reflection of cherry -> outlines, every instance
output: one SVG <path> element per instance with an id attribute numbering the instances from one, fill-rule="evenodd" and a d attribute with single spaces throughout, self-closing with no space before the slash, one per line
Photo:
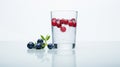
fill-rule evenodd
<path id="1" fill-rule="evenodd" d="M 61 28 L 60 26 L 60 30 L 63 32 L 67 31 L 66 30 L 66 27 L 62 26 Z"/>
<path id="2" fill-rule="evenodd" d="M 69 26 L 73 26 L 73 22 L 71 21 L 69 21 Z"/>
<path id="3" fill-rule="evenodd" d="M 76 22 L 73 22 L 73 27 L 76 27 L 77 23 L 76 25 Z"/>

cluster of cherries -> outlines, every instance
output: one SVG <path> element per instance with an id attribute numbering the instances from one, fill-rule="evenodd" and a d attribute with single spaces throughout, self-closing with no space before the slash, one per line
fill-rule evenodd
<path id="1" fill-rule="evenodd" d="M 77 23 L 76 24 L 76 19 L 74 18 L 70 19 L 66 19 L 62 18 L 63 19 L 52 18 L 51 22 L 52 26 L 57 26 L 55 27 L 60 28 L 61 32 L 65 32 L 66 31 L 66 27 L 62 25 L 69 25 L 71 27 L 76 27 Z"/>

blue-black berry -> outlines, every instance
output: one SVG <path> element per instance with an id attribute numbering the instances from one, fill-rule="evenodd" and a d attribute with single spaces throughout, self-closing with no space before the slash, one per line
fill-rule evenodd
<path id="1" fill-rule="evenodd" d="M 37 43 L 35 47 L 37 49 L 42 49 L 42 44 L 41 43 Z"/>
<path id="2" fill-rule="evenodd" d="M 43 40 L 41 39 L 39 39 L 38 38 L 37 43 L 43 43 Z"/>
<path id="3" fill-rule="evenodd" d="M 54 44 L 54 48 L 57 48 L 57 44 Z"/>
<path id="4" fill-rule="evenodd" d="M 29 42 L 27 45 L 28 48 L 30 49 L 34 48 L 34 43 L 33 42 Z"/>
<path id="5" fill-rule="evenodd" d="M 46 46 L 50 49 L 54 48 L 54 45 L 53 44 L 49 44 Z"/>

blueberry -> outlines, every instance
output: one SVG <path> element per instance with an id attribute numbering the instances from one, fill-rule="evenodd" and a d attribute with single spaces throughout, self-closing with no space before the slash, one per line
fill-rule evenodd
<path id="1" fill-rule="evenodd" d="M 54 48 L 57 48 L 57 44 L 54 44 Z"/>
<path id="2" fill-rule="evenodd" d="M 38 38 L 37 43 L 43 43 L 43 40 L 41 39 L 39 39 Z"/>
<path id="3" fill-rule="evenodd" d="M 73 47 L 71 48 L 75 48 L 75 43 L 73 43 Z"/>
<path id="4" fill-rule="evenodd" d="M 49 44 L 46 46 L 50 49 L 51 49 L 55 46 L 53 44 Z"/>
<path id="5" fill-rule="evenodd" d="M 37 43 L 35 47 L 37 49 L 42 49 L 42 44 L 41 43 Z"/>
<path id="6" fill-rule="evenodd" d="M 34 48 L 34 43 L 33 42 L 29 42 L 27 45 L 28 48 L 30 49 Z"/>

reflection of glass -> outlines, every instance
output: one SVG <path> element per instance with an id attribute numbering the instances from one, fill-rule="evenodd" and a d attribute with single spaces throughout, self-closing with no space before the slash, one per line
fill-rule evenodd
<path id="1" fill-rule="evenodd" d="M 55 11 L 52 11 L 51 14 L 51 19 L 52 33 L 52 40 L 54 44 L 58 44 L 57 45 L 58 50 L 59 48 L 64 49 L 70 49 L 75 47 L 76 32 L 77 20 L 76 22 L 77 18 L 77 11 L 69 10 L 59 10 Z"/>
<path id="2" fill-rule="evenodd" d="M 54 53 L 53 56 L 52 59 L 53 57 L 52 63 L 52 67 L 76 67 L 76 62 L 75 51 L 73 50 L 69 50 L 67 51 L 62 51 L 64 52 L 60 51 L 56 51 L 55 55 Z"/>

